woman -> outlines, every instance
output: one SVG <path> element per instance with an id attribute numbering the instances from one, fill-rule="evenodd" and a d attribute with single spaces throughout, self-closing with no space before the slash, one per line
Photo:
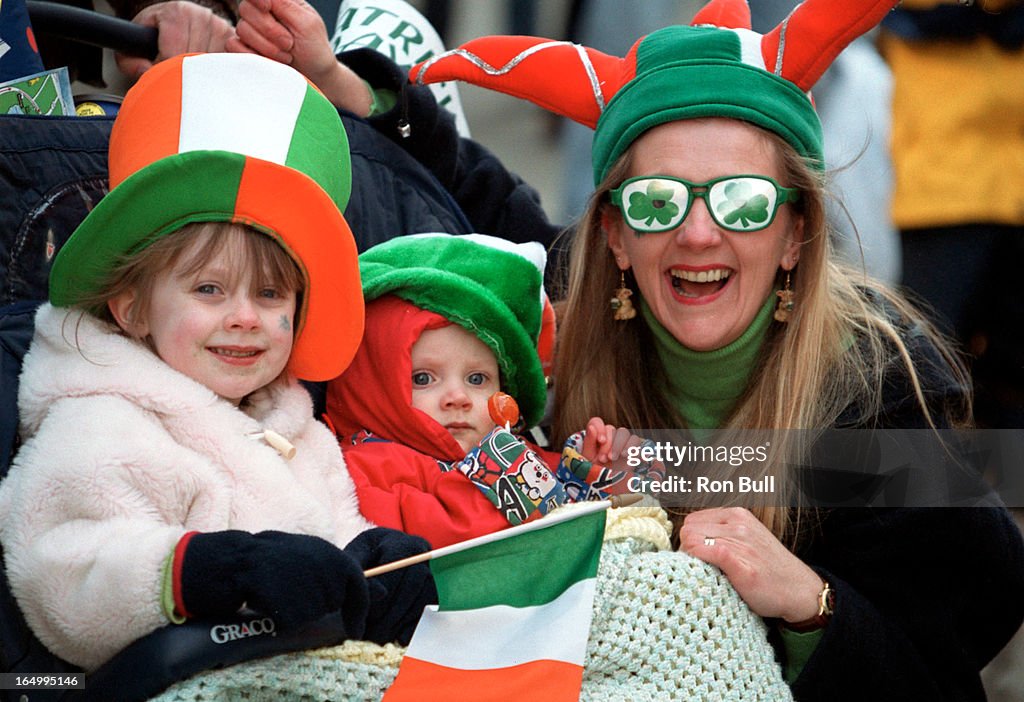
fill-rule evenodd
<path id="1" fill-rule="evenodd" d="M 705 440 L 716 431 L 766 431 L 775 461 L 764 470 L 777 471 L 808 460 L 806 436 L 828 427 L 943 429 L 969 422 L 969 385 L 951 350 L 904 300 L 834 260 L 825 223 L 821 126 L 806 92 L 845 44 L 874 25 L 895 2 L 809 0 L 765 37 L 732 27 L 750 27 L 745 2 L 714 0 L 686 27 L 670 27 L 640 39 L 625 59 L 527 38 L 484 38 L 412 70 L 421 82 L 459 78 L 524 97 L 596 128 L 593 151 L 596 191 L 576 230 L 556 365 L 555 442 L 592 415 L 637 431 L 684 427 Z M 1024 614 L 1015 594 L 1024 582 L 1024 554 L 1020 534 L 1003 509 L 817 509 L 800 505 L 808 486 L 790 472 L 767 501 L 748 507 L 711 507 L 688 501 L 676 514 L 679 548 L 720 568 L 752 611 L 778 624 L 780 644 L 796 699 L 985 699 L 977 673 L 1015 632 Z"/>

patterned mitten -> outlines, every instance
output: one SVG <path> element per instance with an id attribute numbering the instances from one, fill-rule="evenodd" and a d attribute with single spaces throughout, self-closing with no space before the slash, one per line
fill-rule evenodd
<path id="1" fill-rule="evenodd" d="M 637 478 L 641 481 L 665 479 L 658 464 L 645 461 L 636 460 L 637 465 L 623 470 L 615 470 L 593 462 L 584 457 L 581 453 L 585 432 L 577 432 L 566 440 L 556 474 L 559 480 L 564 486 L 570 502 L 606 499 L 610 495 L 631 492 L 630 479 Z M 653 443 L 646 440 L 641 446 Z"/>
<path id="2" fill-rule="evenodd" d="M 495 427 L 480 442 L 455 468 L 468 477 L 496 507 L 512 525 L 518 525 L 530 519 L 538 517 L 566 502 L 566 494 L 560 482 L 539 456 L 520 439 L 502 427 Z"/>

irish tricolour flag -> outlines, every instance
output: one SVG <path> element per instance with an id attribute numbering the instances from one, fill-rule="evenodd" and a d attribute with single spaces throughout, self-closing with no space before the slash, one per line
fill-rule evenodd
<path id="1" fill-rule="evenodd" d="M 591 502 L 571 506 L 534 522 L 441 549 L 431 563 L 439 595 L 439 605 L 427 608 L 416 630 L 396 679 L 384 698 L 384 702 L 465 700 L 505 702 L 514 699 L 578 700 L 581 686 L 607 502 Z"/>

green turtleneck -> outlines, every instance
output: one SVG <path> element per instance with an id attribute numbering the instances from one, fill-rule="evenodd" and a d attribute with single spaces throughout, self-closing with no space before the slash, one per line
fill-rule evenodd
<path id="1" fill-rule="evenodd" d="M 668 399 L 685 420 L 691 430 L 714 429 L 720 426 L 745 390 L 772 321 L 776 296 L 771 294 L 746 331 L 737 339 L 723 348 L 705 352 L 694 351 L 684 346 L 660 324 L 644 301 L 640 305 L 642 314 L 654 337 L 655 347 L 668 381 Z"/>
<path id="2" fill-rule="evenodd" d="M 664 368 L 668 383 L 669 400 L 699 438 L 706 431 L 719 427 L 745 390 L 772 321 L 777 297 L 772 293 L 745 332 L 736 340 L 723 348 L 707 352 L 697 352 L 683 346 L 658 321 L 642 299 L 640 306 L 643 316 L 652 332 L 656 350 Z M 780 627 L 786 661 L 784 677 L 790 684 L 797 678 L 823 636 L 823 629 L 800 634 Z"/>

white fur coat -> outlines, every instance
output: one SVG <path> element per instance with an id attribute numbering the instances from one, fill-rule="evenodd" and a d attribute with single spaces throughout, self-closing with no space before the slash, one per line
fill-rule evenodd
<path id="1" fill-rule="evenodd" d="M 181 536 L 189 531 L 247 530 L 253 532 L 270 529 L 321 536 L 342 547 L 370 525 L 360 514 L 357 499 L 334 434 L 313 419 L 310 397 L 294 379 L 281 379 L 254 394 L 243 410 L 166 365 L 143 345 L 125 337 L 97 319 L 46 304 L 37 313 L 35 337 L 23 365 L 19 394 L 21 432 L 25 441 L 0 489 L 0 533 L 11 587 L 29 623 L 42 642 L 60 657 L 91 670 L 129 643 L 167 623 L 160 604 L 162 566 Z M 265 428 L 280 434 L 297 448 L 289 462 L 260 437 Z"/>

